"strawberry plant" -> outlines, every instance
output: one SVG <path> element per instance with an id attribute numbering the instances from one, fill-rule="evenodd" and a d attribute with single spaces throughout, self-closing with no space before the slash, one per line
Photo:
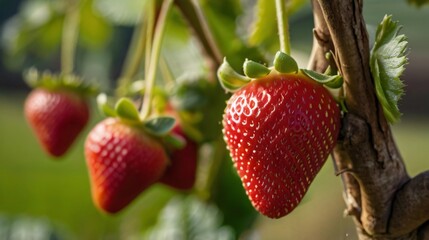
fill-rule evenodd
<path id="1" fill-rule="evenodd" d="M 260 223 L 292 218 L 305 197 L 310 201 L 319 201 L 319 196 L 308 194 L 318 179 L 319 171 L 332 159 L 335 173 L 344 185 L 345 214 L 354 220 L 357 239 L 427 239 L 427 171 L 413 178 L 408 175 L 391 130 L 391 124 L 399 122 L 401 115 L 398 104 L 405 91 L 402 74 L 408 61 L 408 42 L 394 16 L 386 15 L 376 29 L 374 39 L 369 38 L 362 12 L 362 1 L 311 1 L 314 20 L 314 30 L 297 26 L 295 17 L 307 4 L 301 0 L 215 1 L 167 0 L 129 1 L 93 0 L 63 0 L 56 3 L 48 1 L 26 2 L 15 21 L 14 32 L 5 27 L 5 42 L 9 43 L 10 65 L 25 68 L 35 65 L 41 70 L 24 70 L 24 76 L 32 88 L 23 105 L 25 117 L 41 146 L 51 157 L 62 158 L 80 138 L 85 139 L 79 159 L 86 163 L 88 192 L 92 197 L 92 208 L 99 210 L 119 223 L 112 238 L 175 239 L 252 239 Z M 313 48 L 305 47 L 309 56 L 304 59 L 290 33 L 298 29 L 314 36 Z M 408 1 L 420 7 L 428 1 Z M 319 214 L 319 209 L 314 209 L 311 214 Z"/>

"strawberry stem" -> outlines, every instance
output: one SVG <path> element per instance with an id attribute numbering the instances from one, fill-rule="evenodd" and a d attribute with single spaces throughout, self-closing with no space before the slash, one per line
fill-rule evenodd
<path id="1" fill-rule="evenodd" d="M 63 24 L 62 38 L 61 49 L 61 69 L 63 74 L 70 74 L 73 72 L 74 66 L 75 51 L 77 43 L 78 38 L 79 16 L 79 0 L 68 0 L 67 3 L 67 7 L 65 16 Z"/>
<path id="2" fill-rule="evenodd" d="M 153 34 L 156 25 L 155 21 L 156 15 L 156 9 L 157 9 L 155 1 L 150 1 L 148 6 L 146 32 L 146 43 L 145 50 L 146 48 L 145 57 L 145 67 L 144 65 L 145 73 L 145 79 L 147 80 L 151 59 L 152 49 Z"/>
<path id="3" fill-rule="evenodd" d="M 129 84 L 130 84 L 132 79 L 138 71 L 145 49 L 146 41 L 146 14 L 143 15 L 138 27 L 134 31 L 130 46 L 127 53 L 120 77 L 119 77 L 117 85 L 116 94 L 119 97 L 125 95 Z"/>
<path id="4" fill-rule="evenodd" d="M 152 48 L 147 48 L 146 51 L 150 51 L 150 62 L 145 64 L 150 66 L 147 68 L 147 72 L 145 82 L 146 87 L 145 92 L 142 110 L 140 116 L 142 120 L 146 119 L 149 115 L 151 106 L 152 94 L 155 81 L 157 67 L 160 54 L 161 46 L 162 41 L 165 30 L 166 19 L 172 3 L 172 0 L 164 0 L 158 19 L 155 30 L 152 44 Z M 148 24 L 148 28 L 152 28 L 153 26 Z M 153 7 L 150 12 L 154 11 Z M 150 43 L 150 37 L 148 41 Z"/>
<path id="5" fill-rule="evenodd" d="M 164 80 L 166 86 L 171 86 L 175 84 L 175 79 L 170 67 L 169 67 L 168 63 L 164 57 L 161 57 L 160 62 L 160 68 L 163 80 Z"/>
<path id="6" fill-rule="evenodd" d="M 285 53 L 289 55 L 290 55 L 290 42 L 289 29 L 289 25 L 287 17 L 287 13 L 285 3 L 286 5 L 286 0 L 276 0 L 276 6 L 277 24 L 279 37 L 280 45 L 280 50 Z"/>

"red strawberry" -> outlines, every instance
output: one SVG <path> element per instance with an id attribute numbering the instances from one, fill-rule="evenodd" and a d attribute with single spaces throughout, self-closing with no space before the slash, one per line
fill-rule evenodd
<path id="1" fill-rule="evenodd" d="M 36 135 L 43 148 L 51 155 L 57 157 L 63 155 L 69 148 L 75 140 L 79 133 L 83 130 L 89 119 L 89 109 L 87 103 L 84 98 L 77 94 L 70 91 L 62 90 L 58 90 L 52 91 L 41 88 L 36 88 L 30 93 L 25 102 L 24 110 L 26 118 Z"/>
<path id="2" fill-rule="evenodd" d="M 172 132 L 185 140 L 185 145 L 182 149 L 178 149 L 172 150 L 169 154 L 170 159 L 171 163 L 167 168 L 163 176 L 160 181 L 161 182 L 172 187 L 182 190 L 187 190 L 192 188 L 195 182 L 196 173 L 196 169 L 198 154 L 198 146 L 195 142 L 185 135 L 183 131 L 178 124 L 172 131 Z"/>
<path id="3" fill-rule="evenodd" d="M 298 205 L 333 148 L 339 132 L 340 122 L 340 111 L 334 99 L 324 87 L 301 74 L 273 74 L 253 81 L 233 94 L 227 104 L 223 120 L 225 141 L 247 194 L 253 205 L 260 213 L 272 218 L 279 218 L 288 214 Z"/>
<path id="4" fill-rule="evenodd" d="M 90 176 L 93 201 L 100 209 L 110 213 L 116 213 L 125 207 L 147 188 L 160 179 L 165 169 L 167 162 L 167 156 L 162 146 L 157 140 L 150 136 L 141 128 L 129 125 L 116 118 L 107 118 L 94 127 L 88 136 L 85 145 L 85 155 Z"/>

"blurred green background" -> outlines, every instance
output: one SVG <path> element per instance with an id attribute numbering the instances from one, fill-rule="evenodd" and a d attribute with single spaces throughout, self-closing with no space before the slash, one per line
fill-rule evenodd
<path id="1" fill-rule="evenodd" d="M 2 60 L 0 67 L 0 239 L 8 234 L 9 229 L 20 229 L 16 236 L 41 235 L 50 232 L 59 239 L 136 239 L 145 227 L 151 225 L 156 217 L 159 206 L 163 205 L 174 192 L 162 186 L 156 186 L 145 193 L 125 211 L 115 216 L 106 216 L 95 209 L 90 198 L 89 182 L 83 154 L 83 141 L 89 126 L 63 160 L 52 160 L 41 151 L 23 116 L 23 102 L 29 90 L 23 83 L 19 69 L 13 67 L 1 48 Z M 364 11 L 370 34 L 373 34 L 376 24 L 383 18 L 384 14 L 390 14 L 404 26 L 403 31 L 408 37 L 410 49 L 410 63 L 407 67 L 404 78 L 408 90 L 399 106 L 404 114 L 402 121 L 393 127 L 394 134 L 408 169 L 409 174 L 413 176 L 429 168 L 427 153 L 429 145 L 429 78 L 427 73 L 429 64 L 429 33 L 427 26 L 429 19 L 429 7 L 419 9 L 409 5 L 404 1 L 385 1 L 364 1 Z M 312 185 L 304 201 L 296 210 L 286 217 L 275 221 L 261 216 L 256 221 L 255 230 L 246 233 L 246 239 L 355 239 L 355 231 L 351 219 L 343 217 L 344 204 L 342 198 L 342 185 L 339 177 L 334 176 L 332 163 L 329 159 Z M 305 62 L 310 50 L 312 21 L 310 6 L 305 6 L 291 20 L 291 36 L 295 54 L 301 57 L 301 62 Z M 17 11 L 20 1 L 12 1 L 2 0 L 0 4 L 0 25 Z M 129 28 L 115 30 L 124 33 L 119 41 L 126 42 L 129 38 Z M 102 118 L 94 111 L 91 126 Z M 125 48 L 120 45 L 116 51 L 119 57 Z M 99 54 L 102 55 L 102 48 L 98 48 Z M 110 71 L 117 72 L 118 68 Z"/>

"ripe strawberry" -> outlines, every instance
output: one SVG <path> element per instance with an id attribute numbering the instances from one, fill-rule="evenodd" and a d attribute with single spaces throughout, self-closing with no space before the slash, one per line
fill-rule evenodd
<path id="1" fill-rule="evenodd" d="M 173 127 L 172 133 L 177 135 L 185 140 L 185 146 L 180 149 L 175 149 L 170 151 L 169 155 L 171 163 L 167 168 L 163 176 L 160 180 L 160 182 L 175 188 L 182 190 L 187 190 L 192 188 L 195 182 L 198 150 L 198 146 L 195 142 L 185 135 L 185 134 L 179 124 L 174 129 Z"/>
<path id="2" fill-rule="evenodd" d="M 227 104 L 223 120 L 224 136 L 229 151 L 247 194 L 253 205 L 259 212 L 271 218 L 279 218 L 288 214 L 298 205 L 333 148 L 339 132 L 340 118 L 339 108 L 333 98 L 323 86 L 301 74 L 272 74 L 251 82 L 233 94 Z"/>
<path id="3" fill-rule="evenodd" d="M 161 144 L 154 138 L 150 136 L 138 126 L 134 126 L 126 123 L 116 118 L 107 118 L 95 126 L 89 134 L 85 143 L 85 155 L 90 176 L 92 193 L 93 200 L 98 207 L 108 213 L 116 213 L 125 207 L 147 188 L 160 179 L 165 169 L 167 162 L 167 156 Z"/>
<path id="4" fill-rule="evenodd" d="M 36 135 L 43 148 L 52 156 L 58 157 L 64 154 L 69 148 L 75 140 L 79 133 L 83 130 L 89 119 L 89 110 L 88 105 L 84 98 L 77 94 L 66 90 L 47 90 L 43 88 L 36 88 L 30 93 L 25 102 L 24 110 L 26 118 Z"/>

